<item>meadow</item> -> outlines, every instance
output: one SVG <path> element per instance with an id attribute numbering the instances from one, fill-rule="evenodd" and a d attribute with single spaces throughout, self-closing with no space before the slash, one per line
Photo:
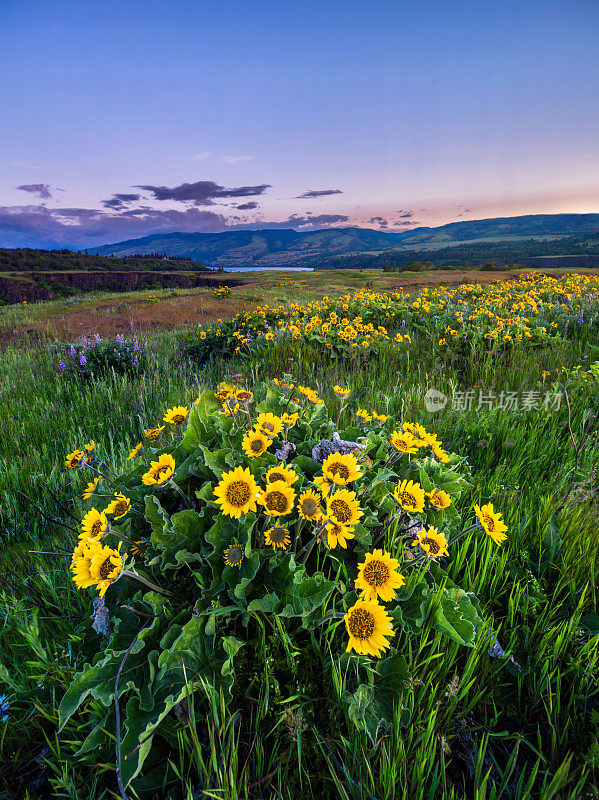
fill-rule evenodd
<path id="1" fill-rule="evenodd" d="M 246 284 L 222 291 L 203 289 L 109 294 L 4 308 L 1 322 L 0 569 L 0 797 L 159 798 L 464 798 L 596 798 L 599 773 L 599 653 L 597 500 L 599 381 L 599 278 L 582 274 L 448 274 L 395 276 L 374 271 L 331 272 L 304 276 L 253 275 Z M 400 576 L 391 594 L 370 598 L 357 577 L 378 548 Z M 351 614 L 358 606 L 382 624 L 375 645 L 351 650 Z M 250 494 L 238 517 L 226 491 L 214 494 L 228 473 L 243 468 Z M 296 474 L 294 483 L 273 482 L 288 506 L 268 506 L 268 473 L 284 465 Z M 336 473 L 325 468 L 335 449 L 314 457 L 336 432 L 347 447 Z M 101 517 L 117 492 L 131 503 L 121 516 Z M 80 534 L 95 508 L 103 528 L 96 538 Z M 116 568 L 99 576 L 90 567 L 97 553 Z M 336 494 L 355 514 L 344 522 L 333 511 Z M 406 479 L 427 495 L 406 506 Z M 492 504 L 495 527 L 477 510 Z"/>

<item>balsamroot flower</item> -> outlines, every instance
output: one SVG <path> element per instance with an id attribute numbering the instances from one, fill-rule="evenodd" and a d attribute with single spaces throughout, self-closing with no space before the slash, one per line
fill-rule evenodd
<path id="1" fill-rule="evenodd" d="M 496 544 L 501 545 L 507 538 L 506 532 L 508 529 L 503 520 L 501 513 L 495 511 L 491 502 L 481 507 L 475 504 L 474 509 L 482 528 L 493 540 Z"/>
<path id="2" fill-rule="evenodd" d="M 393 496 L 403 510 L 412 513 L 418 513 L 424 510 L 425 493 L 420 484 L 410 481 L 405 480 L 400 482 L 394 491 Z"/>
<path id="3" fill-rule="evenodd" d="M 375 549 L 372 553 L 365 553 L 365 561 L 358 565 L 358 576 L 355 582 L 355 586 L 365 600 L 376 600 L 380 598 L 384 603 L 394 599 L 396 594 L 395 589 L 399 588 L 405 584 L 405 579 L 397 570 L 399 562 L 388 554 L 379 549 Z"/>
<path id="4" fill-rule="evenodd" d="M 171 455 L 166 453 L 159 456 L 158 461 L 151 461 L 151 466 L 149 471 L 142 476 L 142 482 L 146 485 L 161 485 L 171 478 L 174 472 L 175 466 L 175 460 Z"/>
<path id="5" fill-rule="evenodd" d="M 346 653 L 354 650 L 360 654 L 371 655 L 379 658 L 384 650 L 389 648 L 388 638 L 394 637 L 394 631 L 392 627 L 392 619 L 383 606 L 379 605 L 376 601 L 364 600 L 358 600 L 347 612 L 344 619 L 349 637 Z"/>
<path id="6" fill-rule="evenodd" d="M 126 515 L 130 509 L 131 505 L 131 500 L 121 493 L 116 492 L 114 495 L 116 499 L 112 501 L 105 510 L 105 513 L 113 515 L 115 519 L 119 519 Z"/>
<path id="7" fill-rule="evenodd" d="M 258 495 L 258 487 L 253 476 L 248 469 L 238 466 L 233 470 L 222 474 L 221 480 L 214 491 L 215 501 L 221 508 L 221 513 L 234 518 L 239 519 L 241 515 L 251 511 L 257 511 L 256 502 Z"/>
<path id="8" fill-rule="evenodd" d="M 265 531 L 264 535 L 265 539 L 265 544 L 268 546 L 272 546 L 275 551 L 278 549 L 285 549 L 290 545 L 291 541 L 288 529 L 280 526 L 275 526 Z"/>
<path id="9" fill-rule="evenodd" d="M 356 457 L 352 454 L 331 453 L 323 462 L 323 472 L 327 480 L 337 485 L 344 486 L 356 480 L 362 476 Z"/>
<path id="10" fill-rule="evenodd" d="M 336 522 L 346 526 L 354 526 L 359 520 L 363 516 L 363 512 L 360 510 L 358 501 L 355 492 L 344 489 L 342 489 L 327 498 L 327 515 L 332 522 Z"/>
<path id="11" fill-rule="evenodd" d="M 187 418 L 189 414 L 189 409 L 186 407 L 180 406 L 176 406 L 167 410 L 163 418 L 163 421 L 175 425 L 181 425 Z"/>
<path id="12" fill-rule="evenodd" d="M 414 539 L 411 546 L 415 547 L 419 546 L 424 552 L 429 559 L 436 559 L 448 555 L 448 543 L 444 534 L 439 532 L 434 526 L 427 530 L 423 530 L 416 533 L 416 539 Z"/>
<path id="13" fill-rule="evenodd" d="M 242 441 L 242 450 L 250 457 L 257 457 L 262 455 L 273 441 L 262 433 L 256 430 L 251 430 L 246 433 Z"/>
<path id="14" fill-rule="evenodd" d="M 280 464 L 269 469 L 266 474 L 266 483 L 273 483 L 277 481 L 285 481 L 290 487 L 297 481 L 299 476 L 297 474 L 293 469 L 283 464 Z"/>
<path id="15" fill-rule="evenodd" d="M 295 499 L 295 491 L 284 481 L 276 481 L 267 485 L 265 489 L 261 491 L 258 501 L 264 508 L 265 512 L 272 516 L 283 516 L 289 514 L 293 510 Z"/>

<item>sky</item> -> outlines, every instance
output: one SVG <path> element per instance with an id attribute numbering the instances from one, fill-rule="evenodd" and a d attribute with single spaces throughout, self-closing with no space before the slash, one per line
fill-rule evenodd
<path id="1" fill-rule="evenodd" d="M 215 232 L 239 228 L 291 227 L 302 230 L 355 225 L 394 232 L 470 219 L 540 213 L 599 212 L 599 4 L 594 0 L 494 2 L 307 0 L 302 2 L 173 0 L 102 0 L 0 0 L 0 246 L 87 247 L 167 231 Z"/>

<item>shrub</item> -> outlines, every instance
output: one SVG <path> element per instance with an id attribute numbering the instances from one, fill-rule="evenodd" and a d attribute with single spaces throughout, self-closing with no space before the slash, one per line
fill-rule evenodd
<path id="1" fill-rule="evenodd" d="M 147 353 L 140 346 L 136 335 L 129 341 L 125 340 L 123 336 L 117 335 L 114 340 L 103 340 L 96 334 L 93 340 L 78 344 L 59 346 L 60 357 L 58 365 L 65 375 L 79 377 L 85 381 L 103 375 L 112 370 L 120 374 L 131 372 L 139 373 L 145 368 L 147 360 Z"/>

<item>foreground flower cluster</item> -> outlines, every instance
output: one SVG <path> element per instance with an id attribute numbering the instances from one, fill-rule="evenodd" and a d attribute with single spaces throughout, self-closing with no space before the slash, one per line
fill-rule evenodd
<path id="1" fill-rule="evenodd" d="M 436 630 L 470 647 L 483 620 L 475 597 L 442 575 L 458 546 L 468 547 L 468 536 L 483 536 L 491 548 L 507 539 L 505 523 L 490 502 L 466 511 L 465 521 L 458 511 L 469 468 L 461 457 L 446 450 L 436 434 L 416 423 L 395 421 L 384 415 L 352 407 L 350 390 L 334 386 L 341 407 L 334 422 L 315 388 L 280 379 L 267 388 L 265 399 L 259 404 L 250 390 L 229 383 L 202 394 L 193 405 L 172 407 L 129 451 L 119 475 L 105 464 L 92 441 L 68 454 L 64 466 L 74 476 L 84 476 L 81 493 L 87 505 L 70 565 L 77 587 L 95 592 L 105 616 L 93 626 L 111 638 L 107 648 L 78 674 L 60 706 L 62 726 L 91 692 L 104 703 L 105 714 L 92 736 L 106 739 L 115 676 L 126 654 L 128 681 L 119 692 L 139 698 L 126 704 L 127 747 L 136 756 L 123 767 L 128 780 L 138 773 L 148 748 L 140 748 L 174 706 L 208 680 L 230 698 L 238 649 L 256 647 L 253 620 L 278 618 L 291 641 L 328 620 L 332 630 L 344 626 L 347 639 L 336 636 L 338 658 L 358 657 L 397 658 L 394 642 L 419 630 L 427 618 Z M 128 650 L 146 620 L 141 646 Z"/>

